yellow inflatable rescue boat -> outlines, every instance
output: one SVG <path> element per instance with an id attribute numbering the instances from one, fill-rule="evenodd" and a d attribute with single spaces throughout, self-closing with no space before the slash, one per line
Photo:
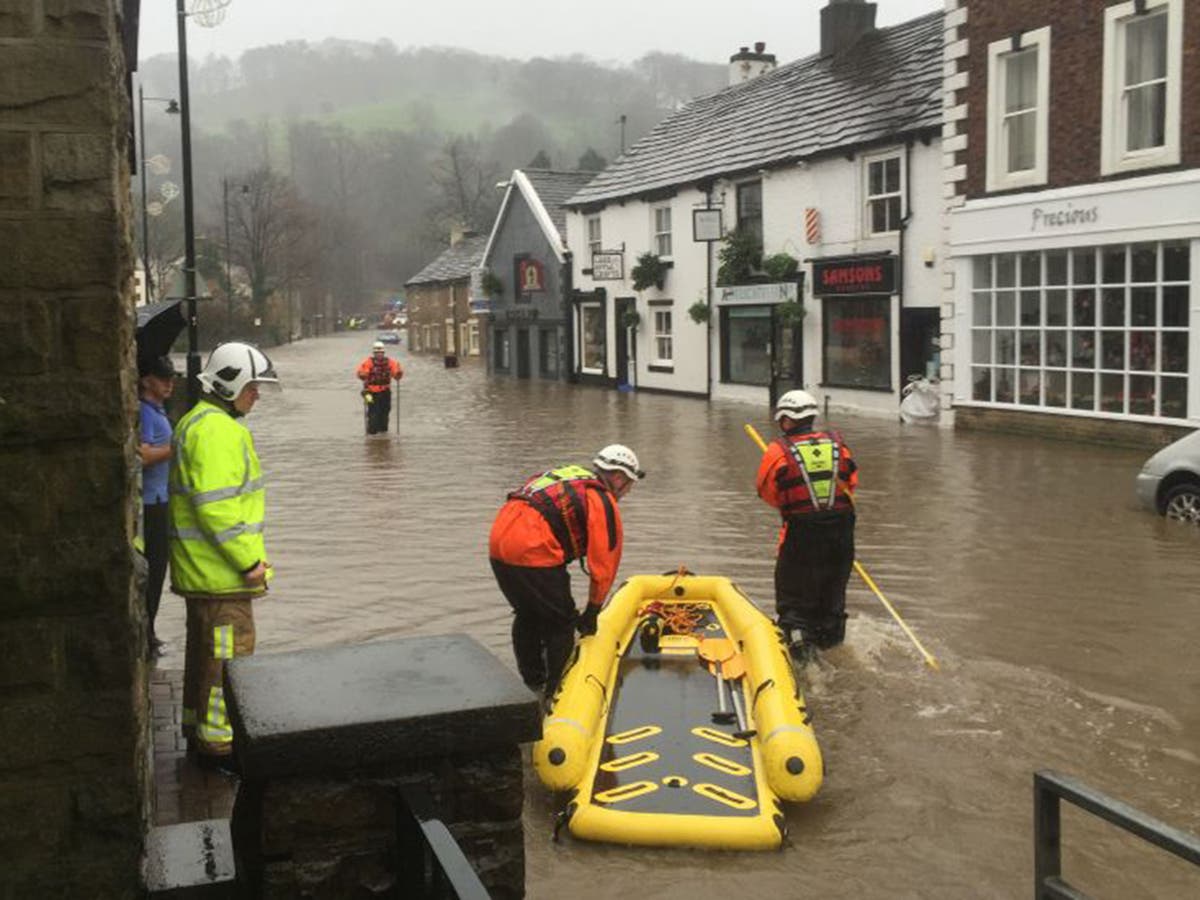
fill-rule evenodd
<path id="1" fill-rule="evenodd" d="M 631 577 L 599 615 L 596 634 L 579 640 L 532 754 L 535 770 L 547 788 L 571 793 L 563 817 L 571 834 L 582 839 L 630 844 L 754 850 L 778 848 L 787 832 L 781 803 L 807 801 L 817 793 L 823 778 L 823 762 L 779 629 L 727 578 L 685 574 Z"/>

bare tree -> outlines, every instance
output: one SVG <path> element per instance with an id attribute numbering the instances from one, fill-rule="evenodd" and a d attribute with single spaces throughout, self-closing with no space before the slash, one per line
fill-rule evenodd
<path id="1" fill-rule="evenodd" d="M 268 299 L 275 290 L 286 285 L 289 277 L 288 265 L 290 249 L 302 230 L 303 221 L 300 204 L 290 181 L 265 166 L 254 169 L 239 180 L 246 188 L 230 197 L 230 212 L 232 227 L 230 254 L 233 262 L 244 270 L 249 283 L 253 312 L 256 317 L 265 318 Z"/>
<path id="2" fill-rule="evenodd" d="M 476 230 L 482 230 L 490 226 L 498 208 L 500 192 L 495 188 L 500 173 L 495 164 L 485 160 L 478 141 L 471 137 L 456 137 L 447 142 L 433 165 L 432 180 L 435 187 L 435 198 L 432 216 L 435 224 L 443 234 L 453 226 L 459 225 Z"/>

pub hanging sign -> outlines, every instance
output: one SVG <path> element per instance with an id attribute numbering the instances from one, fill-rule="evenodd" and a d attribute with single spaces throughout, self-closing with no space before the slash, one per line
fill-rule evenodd
<path id="1" fill-rule="evenodd" d="M 839 295 L 891 295 L 896 293 L 896 256 L 862 256 L 825 261 L 813 260 L 813 293 L 818 296 Z"/>

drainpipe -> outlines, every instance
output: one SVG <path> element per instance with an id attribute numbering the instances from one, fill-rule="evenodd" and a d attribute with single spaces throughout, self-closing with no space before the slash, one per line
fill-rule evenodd
<path id="1" fill-rule="evenodd" d="M 904 294 L 904 284 L 906 272 L 905 243 L 905 235 L 913 215 L 911 204 L 911 169 L 912 137 L 906 141 L 904 155 L 905 213 L 900 222 L 898 241 L 898 273 L 896 286 L 898 299 L 898 329 L 902 329 Z M 892 386 L 894 391 L 902 389 L 905 375 L 900 369 L 903 346 L 894 366 L 899 374 L 899 383 Z"/>
<path id="2" fill-rule="evenodd" d="M 560 269 L 560 280 L 562 293 L 565 370 L 566 380 L 570 383 L 577 383 L 577 379 L 574 364 L 574 329 L 572 296 L 573 292 L 573 253 L 567 249 L 564 253 L 564 261 Z"/>
<path id="3" fill-rule="evenodd" d="M 712 314 L 713 310 L 712 273 L 712 261 L 713 241 L 705 241 L 706 253 L 706 302 L 709 312 L 706 322 L 706 399 L 711 400 L 712 394 Z M 706 208 L 712 209 L 712 198 L 713 186 L 711 182 L 706 189 Z"/>

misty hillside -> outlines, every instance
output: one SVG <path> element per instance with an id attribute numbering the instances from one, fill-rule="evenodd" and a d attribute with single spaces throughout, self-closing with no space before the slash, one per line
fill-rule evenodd
<path id="1" fill-rule="evenodd" d="M 367 44 L 330 39 L 317 45 L 297 41 L 249 50 L 235 61 L 221 56 L 192 61 L 191 80 L 194 130 L 223 131 L 239 118 L 250 122 L 311 120 L 363 132 L 375 129 L 476 135 L 482 138 L 519 121 L 529 137 L 525 145 L 548 152 L 554 165 L 570 168 L 589 145 L 610 160 L 620 149 L 619 115 L 626 116 L 626 144 L 648 131 L 663 115 L 694 97 L 725 86 L 726 67 L 664 53 L 649 54 L 626 68 L 606 65 L 581 57 L 520 61 L 449 48 L 421 48 L 399 51 L 389 41 Z M 143 62 L 139 73 L 149 95 L 174 96 L 178 66 L 173 56 L 158 56 Z M 527 160 L 501 160 L 519 165 Z"/>
<path id="2" fill-rule="evenodd" d="M 370 44 L 329 40 L 319 43 L 293 42 L 249 50 L 236 60 L 219 57 L 191 61 L 190 79 L 197 234 L 218 273 L 227 243 L 235 266 L 252 266 L 258 301 L 286 282 L 332 298 L 335 307 L 348 312 L 366 308 L 378 294 L 395 292 L 444 247 L 453 225 L 487 231 L 503 194 L 496 186 L 518 167 L 598 170 L 650 129 L 686 101 L 726 85 L 726 66 L 696 62 L 674 54 L 652 52 L 629 66 L 608 65 L 581 57 L 521 61 L 447 48 L 398 49 L 387 41 Z M 179 123 L 158 100 L 145 102 L 146 156 L 170 159 L 171 165 L 148 167 L 147 197 L 160 212 L 152 217 L 148 238 L 150 261 L 168 269 L 180 253 L 182 225 L 178 196 Z M 138 75 L 147 97 L 165 98 L 178 96 L 176 57 L 158 56 L 142 62 Z M 265 227 L 263 209 L 271 209 L 277 225 Z M 230 239 L 225 239 L 225 218 L 232 222 Z"/>

